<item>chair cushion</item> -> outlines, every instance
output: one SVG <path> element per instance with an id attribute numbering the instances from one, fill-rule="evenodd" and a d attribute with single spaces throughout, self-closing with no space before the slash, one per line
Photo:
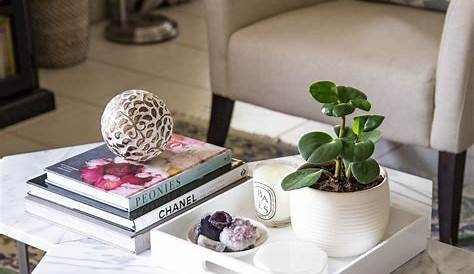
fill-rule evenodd
<path id="1" fill-rule="evenodd" d="M 446 11 L 449 5 L 450 1 L 451 0 L 366 0 L 368 1 L 387 2 L 396 4 L 412 6 L 427 9 L 441 11 Z"/>
<path id="2" fill-rule="evenodd" d="M 438 50 L 441 36 L 444 14 L 399 6 L 382 5 L 353 0 L 334 0 L 283 14 L 261 21 L 240 30 L 231 36 L 229 48 L 228 63 L 229 90 L 227 96 L 291 114 L 319 121 L 335 123 L 334 119 L 327 118 L 320 111 L 319 105 L 313 101 L 308 92 L 308 87 L 312 81 L 323 80 L 332 80 L 339 84 L 353 86 L 365 91 L 373 103 L 373 112 L 387 116 L 384 125 L 384 134 L 388 139 L 409 143 L 428 145 L 433 114 L 435 73 Z"/>

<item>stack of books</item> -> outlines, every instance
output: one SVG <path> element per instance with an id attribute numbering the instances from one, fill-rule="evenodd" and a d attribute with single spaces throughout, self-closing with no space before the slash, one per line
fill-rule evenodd
<path id="1" fill-rule="evenodd" d="M 248 173 L 247 165 L 241 161 L 233 159 L 231 150 L 179 135 L 173 136 L 165 151 L 156 158 L 144 164 L 129 161 L 114 155 L 105 144 L 45 168 L 45 174 L 28 181 L 29 189 L 28 194 L 25 198 L 27 212 L 87 235 L 93 238 L 113 244 L 137 253 L 144 251 L 150 247 L 149 234 L 150 230 L 197 205 L 238 184 L 246 178 Z"/>

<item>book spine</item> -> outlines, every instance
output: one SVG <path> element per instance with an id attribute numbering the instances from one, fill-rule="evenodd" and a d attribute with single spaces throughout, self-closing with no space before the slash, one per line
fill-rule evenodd
<path id="1" fill-rule="evenodd" d="M 180 188 L 165 195 L 160 198 L 137 209 L 133 211 L 127 212 L 130 214 L 126 217 L 130 220 L 134 220 L 154 210 L 158 207 L 171 201 L 185 194 L 206 183 L 213 180 L 218 177 L 232 170 L 232 164 L 228 164 L 216 170 L 211 172 L 200 178 Z M 233 167 L 235 168 L 239 166 Z"/>
<path id="2" fill-rule="evenodd" d="M 226 150 L 210 159 L 182 173 L 172 177 L 152 187 L 129 198 L 129 210 L 132 211 L 161 197 L 203 176 L 227 164 L 230 164 L 232 160 L 232 153 L 230 150 Z"/>
<path id="3" fill-rule="evenodd" d="M 181 211 L 191 206 L 197 202 L 243 178 L 248 176 L 248 168 L 247 164 L 243 164 L 227 173 L 210 181 L 195 189 L 165 204 L 135 220 L 134 220 L 136 232 L 146 229 L 151 226 L 156 225 L 162 220 L 177 212 Z"/>
<path id="4" fill-rule="evenodd" d="M 73 200 L 37 187 L 38 186 L 30 185 L 29 188 L 28 195 L 40 198 L 65 207 L 73 211 L 76 211 L 83 214 L 88 214 L 105 220 L 123 227 L 130 228 L 131 230 L 135 230 L 133 221 L 127 219 L 107 212 L 79 202 Z"/>
<path id="5" fill-rule="evenodd" d="M 149 237 L 149 233 L 140 234 L 133 237 L 127 233 L 123 233 L 116 229 L 110 229 L 104 225 L 100 225 L 90 220 L 88 216 L 86 220 L 81 217 L 47 206 L 30 199 L 25 199 L 25 211 L 39 217 L 47 221 L 52 222 L 89 237 L 126 249 L 134 253 L 139 253 L 148 247 L 140 240 Z"/>

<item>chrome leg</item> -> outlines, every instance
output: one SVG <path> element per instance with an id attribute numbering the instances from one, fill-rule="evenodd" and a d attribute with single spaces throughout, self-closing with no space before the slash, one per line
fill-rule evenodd
<path id="1" fill-rule="evenodd" d="M 17 261 L 19 266 L 20 272 L 20 274 L 28 274 L 30 273 L 29 260 L 28 249 L 28 245 L 22 242 L 18 241 L 17 242 Z"/>

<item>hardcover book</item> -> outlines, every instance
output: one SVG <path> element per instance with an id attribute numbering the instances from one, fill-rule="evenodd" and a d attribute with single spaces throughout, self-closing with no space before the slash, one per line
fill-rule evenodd
<path id="1" fill-rule="evenodd" d="M 200 189 L 204 189 L 203 194 L 208 195 L 222 187 L 248 175 L 247 165 L 242 161 L 234 159 L 231 165 L 224 166 L 196 180 L 177 190 L 167 194 L 156 200 L 146 205 L 132 211 L 126 211 L 78 194 L 61 188 L 48 183 L 46 179 L 46 174 L 33 178 L 28 181 L 29 189 L 29 194 L 46 200 L 54 202 L 66 207 L 76 209 L 80 211 L 87 212 L 100 217 L 134 229 L 140 230 L 143 227 L 137 227 L 136 223 L 142 223 L 142 217 L 171 201 L 186 194 Z M 202 188 L 203 184 L 207 187 Z"/>
<path id="2" fill-rule="evenodd" d="M 113 154 L 104 144 L 76 156 L 70 158 L 46 168 L 48 182 L 62 188 L 96 200 L 128 211 L 132 211 L 154 201 L 167 194 L 221 167 L 230 164 L 232 157 L 231 150 L 179 135 L 174 134 L 165 151 L 156 158 L 143 164 L 126 160 Z"/>
<path id="3" fill-rule="evenodd" d="M 178 190 L 168 194 L 154 202 L 160 201 L 160 204 L 145 214 L 133 219 L 129 219 L 103 210 L 99 208 L 70 199 L 66 197 L 50 192 L 36 184 L 30 183 L 29 195 L 43 199 L 62 206 L 71 210 L 97 219 L 101 221 L 115 225 L 124 229 L 139 233 L 140 231 L 147 230 L 150 226 L 155 226 L 158 221 L 166 218 L 173 213 L 180 211 L 188 207 L 202 199 L 239 180 L 246 177 L 248 173 L 247 165 L 240 161 L 235 161 L 233 169 L 227 172 L 220 172 L 221 174 L 213 172 L 193 182 Z M 189 187 L 192 186 L 190 190 L 184 192 L 180 191 Z"/>

